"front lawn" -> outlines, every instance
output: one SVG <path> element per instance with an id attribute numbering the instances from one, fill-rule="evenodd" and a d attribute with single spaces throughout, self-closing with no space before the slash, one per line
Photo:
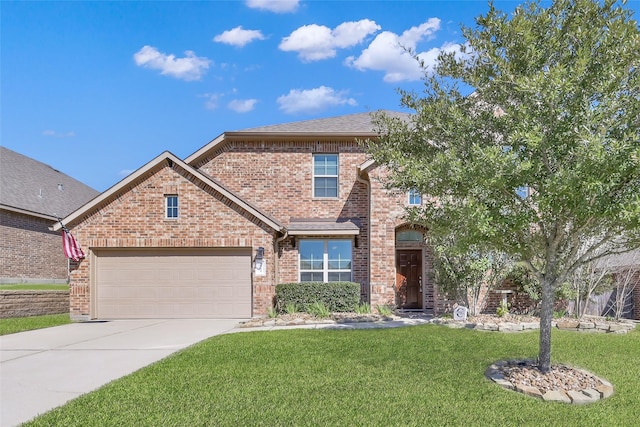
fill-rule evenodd
<path id="1" fill-rule="evenodd" d="M 75 400 L 34 420 L 29 426 L 63 425 L 68 426 L 181 426 L 204 425 L 229 426 L 298 426 L 302 425 L 325 426 L 523 426 L 578 425 L 582 426 L 635 425 L 640 417 L 640 331 L 622 335 L 553 331 L 553 360 L 585 368 L 615 384 L 615 395 L 594 404 L 582 406 L 546 402 L 505 390 L 483 377 L 485 370 L 495 360 L 536 356 L 538 344 L 538 332 L 502 333 L 460 330 L 434 325 L 392 329 L 354 330 L 302 330 L 238 333 L 214 337 Z"/>
<path id="2" fill-rule="evenodd" d="M 45 328 L 67 324 L 72 322 L 68 313 L 61 314 L 36 316 L 0 319 L 0 335 L 5 335 L 13 333 Z"/>

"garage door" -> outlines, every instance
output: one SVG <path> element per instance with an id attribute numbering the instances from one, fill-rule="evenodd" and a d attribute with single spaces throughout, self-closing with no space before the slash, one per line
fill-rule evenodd
<path id="1" fill-rule="evenodd" d="M 131 250 L 96 250 L 95 289 L 97 318 L 251 318 L 251 249 L 229 249 Z"/>

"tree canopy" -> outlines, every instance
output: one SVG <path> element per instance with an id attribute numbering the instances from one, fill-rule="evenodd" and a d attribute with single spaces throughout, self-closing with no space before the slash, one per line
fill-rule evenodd
<path id="1" fill-rule="evenodd" d="M 435 235 L 454 234 L 456 244 L 462 248 L 479 245 L 508 254 L 525 265 L 542 285 L 540 369 L 550 369 L 550 333 L 554 291 L 577 267 L 596 258 L 640 247 L 640 33 L 631 11 L 618 1 L 556 0 L 548 8 L 535 1 L 518 6 L 511 15 L 498 10 L 490 3 L 488 13 L 477 18 L 475 27 L 462 29 L 466 42 L 458 53 L 443 53 L 432 73 L 425 69 L 425 85 L 422 93 L 400 91 L 402 105 L 411 110 L 408 121 L 377 114 L 373 118 L 379 129 L 379 140 L 367 143 L 370 156 L 388 170 L 387 184 L 390 188 L 418 190 L 424 194 L 424 207 L 407 211 L 408 218 L 424 225 Z"/>

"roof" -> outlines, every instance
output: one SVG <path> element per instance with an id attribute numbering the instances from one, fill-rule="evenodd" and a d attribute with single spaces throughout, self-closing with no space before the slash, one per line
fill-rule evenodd
<path id="1" fill-rule="evenodd" d="M 293 122 L 245 129 L 239 132 L 246 133 L 311 133 L 334 134 L 375 134 L 376 130 L 371 120 L 373 112 L 366 112 L 339 116 L 335 117 Z M 407 117 L 408 114 L 384 110 L 380 110 L 387 115 L 393 117 Z"/>
<path id="2" fill-rule="evenodd" d="M 65 216 L 98 195 L 99 192 L 44 163 L 35 160 L 4 147 L 0 147 L 0 205 L 4 208 L 38 216 L 44 216 L 53 218 Z"/>
<path id="3" fill-rule="evenodd" d="M 276 231 L 281 231 L 284 229 L 283 225 L 227 189 L 207 175 L 191 167 L 172 153 L 165 151 L 118 183 L 107 190 L 91 201 L 70 214 L 63 219 L 64 223 L 72 226 L 80 219 L 89 212 L 100 207 L 102 204 L 106 203 L 115 195 L 136 180 L 161 163 L 166 161 L 175 163 L 204 183 L 230 200 L 235 204 L 251 214 Z M 60 223 L 56 223 L 53 228 L 57 232 L 61 227 Z"/>
<path id="4" fill-rule="evenodd" d="M 229 140 L 236 138 L 267 138 L 286 137 L 290 138 L 299 137 L 334 137 L 338 136 L 367 138 L 377 136 L 376 129 L 371 119 L 374 112 L 366 112 L 333 117 L 265 126 L 252 128 L 236 131 L 225 132 L 186 158 L 186 162 L 193 165 L 201 159 L 205 158 L 209 152 Z M 385 110 L 378 110 L 390 117 L 397 117 L 405 120 L 409 119 L 409 114 Z"/>
<path id="5" fill-rule="evenodd" d="M 640 267 L 640 249 L 637 249 L 619 254 L 607 256 L 598 261 L 598 264 L 610 268 Z"/>
<path id="6" fill-rule="evenodd" d="M 301 218 L 291 218 L 288 229 L 288 235 L 303 235 L 307 236 L 312 235 L 357 235 L 360 231 L 360 222 L 358 218 L 317 219 Z"/>

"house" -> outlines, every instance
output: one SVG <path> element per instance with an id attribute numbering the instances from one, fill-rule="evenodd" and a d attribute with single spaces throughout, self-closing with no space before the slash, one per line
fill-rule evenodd
<path id="1" fill-rule="evenodd" d="M 380 183 L 383 172 L 367 156 L 358 141 L 376 137 L 369 112 L 350 115 L 225 132 L 183 160 L 166 151 L 64 219 L 88 257 L 71 266 L 71 315 L 73 319 L 171 317 L 215 317 L 244 318 L 264 315 L 272 305 L 276 284 L 304 281 L 353 281 L 361 284 L 363 300 L 373 305 L 394 304 L 403 308 L 431 312 L 442 311 L 447 301 L 439 295 L 432 279 L 432 254 L 425 242 L 426 230 L 403 221 L 402 213 L 405 206 L 422 202 L 419 194 L 389 194 Z"/>
<path id="2" fill-rule="evenodd" d="M 2 237 L 0 241 L 0 283 L 36 282 L 41 283 L 67 283 L 67 261 L 63 253 L 60 232 L 54 232 L 49 229 L 59 217 L 65 216 L 99 194 L 97 191 L 49 166 L 4 147 L 0 147 L 0 229 Z"/>

